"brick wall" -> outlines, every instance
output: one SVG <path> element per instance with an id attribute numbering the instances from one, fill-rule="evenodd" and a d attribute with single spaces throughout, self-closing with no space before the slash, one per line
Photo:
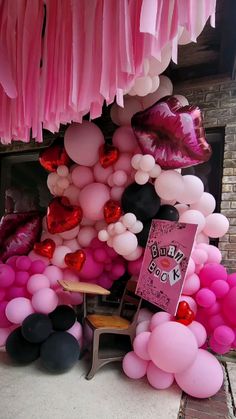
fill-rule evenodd
<path id="1" fill-rule="evenodd" d="M 229 220 L 230 224 L 229 232 L 220 240 L 219 247 L 223 255 L 223 263 L 231 272 L 236 270 L 236 82 L 226 77 L 219 79 L 214 78 L 183 83 L 175 86 L 175 93 L 181 94 L 187 97 L 190 103 L 199 106 L 203 113 L 205 128 L 225 127 L 225 140 L 222 187 L 221 208 L 221 213 L 225 215 Z"/>

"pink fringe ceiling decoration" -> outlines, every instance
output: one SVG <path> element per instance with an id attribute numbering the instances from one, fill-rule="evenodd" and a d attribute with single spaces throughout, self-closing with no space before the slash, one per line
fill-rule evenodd
<path id="1" fill-rule="evenodd" d="M 172 48 L 172 60 L 177 61 L 177 49 L 180 27 L 184 28 L 194 42 L 210 16 L 213 27 L 216 0 L 65 0 L 0 0 L 0 141 L 5 144 L 18 140 L 27 142 L 32 138 L 42 142 L 42 127 L 54 132 L 59 130 L 60 123 L 67 123 L 73 121 L 81 122 L 84 115 L 89 112 L 92 119 L 101 115 L 104 99 L 108 105 L 114 101 L 115 96 L 119 105 L 123 105 L 123 92 L 129 88 L 136 77 L 142 75 L 144 59 L 152 56 L 160 59 L 163 48 L 169 43 Z"/>

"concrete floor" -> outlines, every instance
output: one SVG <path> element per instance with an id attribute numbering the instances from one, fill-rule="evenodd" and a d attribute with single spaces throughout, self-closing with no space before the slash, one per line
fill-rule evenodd
<path id="1" fill-rule="evenodd" d="M 172 386 L 171 389 L 159 391 L 152 389 L 145 380 L 129 380 L 121 371 L 120 364 L 111 364 L 103 367 L 90 382 L 85 379 L 86 366 L 82 360 L 70 372 L 60 375 L 51 375 L 40 369 L 39 363 L 35 363 L 29 366 L 23 367 L 12 366 L 4 352 L 0 352 L 0 376 L 1 380 L 0 393 L 0 419 L 110 419 L 177 419 L 182 391 L 176 386 Z"/>

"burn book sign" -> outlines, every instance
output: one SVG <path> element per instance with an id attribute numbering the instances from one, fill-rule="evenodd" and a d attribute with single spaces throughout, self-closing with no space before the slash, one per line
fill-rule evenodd
<path id="1" fill-rule="evenodd" d="M 189 259 L 196 233 L 197 225 L 184 223 L 159 220 L 153 220 L 152 222 L 146 247 L 142 266 L 139 277 L 136 290 L 136 294 L 148 301 L 175 316 L 183 286 Z"/>

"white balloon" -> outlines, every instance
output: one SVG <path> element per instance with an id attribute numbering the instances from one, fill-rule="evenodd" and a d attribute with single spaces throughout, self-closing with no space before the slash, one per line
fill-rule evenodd
<path id="1" fill-rule="evenodd" d="M 154 76 L 152 79 L 152 88 L 150 92 L 151 93 L 155 92 L 159 87 L 160 83 L 160 79 L 159 76 Z"/>
<path id="2" fill-rule="evenodd" d="M 152 88 L 152 80 L 150 76 L 143 76 L 145 77 L 140 77 L 135 80 L 134 89 L 134 90 L 138 96 L 145 96 L 150 93 L 150 92 Z"/>

